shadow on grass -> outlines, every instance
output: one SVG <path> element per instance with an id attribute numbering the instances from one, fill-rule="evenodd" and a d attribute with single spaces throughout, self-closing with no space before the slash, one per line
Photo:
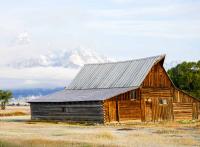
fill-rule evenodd
<path id="1" fill-rule="evenodd" d="M 135 130 L 137 129 L 129 128 L 119 128 L 121 129 L 117 129 L 117 131 L 130 131 Z"/>
<path id="2" fill-rule="evenodd" d="M 28 122 L 29 120 L 21 118 L 11 118 L 1 119 L 0 117 L 0 122 Z M 1 147 L 1 146 L 0 145 L 0 147 Z"/>
<path id="3" fill-rule="evenodd" d="M 75 122 L 69 121 L 63 120 L 65 121 L 59 120 L 27 120 L 26 123 L 29 124 L 43 123 L 56 124 L 70 125 L 73 126 L 99 126 L 103 124 L 88 122 Z"/>
<path id="4" fill-rule="evenodd" d="M 10 116 L 8 117 L 0 117 L 0 122 L 23 122 L 29 124 L 43 123 L 56 124 L 62 124 L 79 126 L 94 126 L 99 125 L 101 124 L 89 122 L 75 122 L 63 120 L 31 120 L 31 118 L 30 117 L 16 116 Z"/>

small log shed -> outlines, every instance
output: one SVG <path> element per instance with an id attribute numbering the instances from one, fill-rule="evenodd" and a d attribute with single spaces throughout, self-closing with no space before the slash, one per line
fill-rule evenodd
<path id="1" fill-rule="evenodd" d="M 186 120 L 199 119 L 200 117 L 200 100 L 187 94 L 175 86 L 167 74 L 163 66 L 165 55 L 159 55 L 161 56 L 156 56 L 133 60 L 127 61 L 96 64 L 86 64 L 67 88 L 61 91 L 29 101 L 31 109 L 31 118 L 34 120 L 58 120 L 78 122 L 95 122 L 99 123 L 120 122 L 128 121 L 132 120 L 147 121 L 183 120 L 188 119 Z"/>

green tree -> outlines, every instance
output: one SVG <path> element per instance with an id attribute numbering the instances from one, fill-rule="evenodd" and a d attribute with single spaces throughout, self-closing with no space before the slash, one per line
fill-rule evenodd
<path id="1" fill-rule="evenodd" d="M 12 97 L 12 92 L 7 90 L 6 91 L 0 90 L 0 97 L 1 109 L 4 110 L 5 110 L 6 106 L 6 105 Z"/>
<path id="2" fill-rule="evenodd" d="M 196 62 L 182 62 L 182 63 L 177 65 L 177 66 L 172 68 L 168 70 L 168 73 L 174 84 L 179 88 L 183 90 L 189 94 L 195 97 L 200 98 L 200 61 Z"/>

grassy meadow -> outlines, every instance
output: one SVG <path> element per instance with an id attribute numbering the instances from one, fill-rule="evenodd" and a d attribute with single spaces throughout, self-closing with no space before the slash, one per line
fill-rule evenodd
<path id="1" fill-rule="evenodd" d="M 0 117 L 11 116 L 19 116 L 26 115 L 30 115 L 30 110 L 29 106 L 7 106 L 5 110 L 0 110 Z"/>
<path id="2" fill-rule="evenodd" d="M 88 124 L 72 124 L 60 122 L 36 122 L 30 121 L 30 115 L 22 115 L 20 116 L 8 116 L 0 117 L 0 147 L 66 147 L 70 146 L 79 147 L 97 147 L 101 146 L 110 147 L 114 147 L 118 146 L 121 147 L 125 146 L 136 147 L 177 147 L 181 147 L 200 146 L 200 121 L 187 121 L 173 122 L 151 123 L 128 122 L 125 124 L 116 124 L 102 125 L 96 124 L 92 125 Z M 26 106 L 23 111 L 29 112 Z M 17 112 L 20 112 L 19 109 L 15 108 Z"/>

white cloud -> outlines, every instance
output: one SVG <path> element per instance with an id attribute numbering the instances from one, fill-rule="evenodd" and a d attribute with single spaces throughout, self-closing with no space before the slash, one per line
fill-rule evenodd
<path id="1" fill-rule="evenodd" d="M 31 41 L 30 36 L 28 32 L 21 32 L 23 33 L 19 33 L 16 39 L 16 43 L 20 45 L 25 45 L 31 43 Z"/>
<path id="2" fill-rule="evenodd" d="M 111 59 L 105 57 L 101 55 L 100 55 L 94 51 L 88 50 L 83 49 L 85 48 L 77 48 L 77 49 L 69 51 L 67 50 L 53 51 L 46 54 L 43 54 L 34 58 L 27 57 L 24 59 L 21 58 L 19 61 L 15 59 L 14 62 L 12 62 L 3 66 L 0 66 L 0 81 L 1 85 L 3 88 L 8 87 L 24 87 L 22 88 L 29 87 L 55 87 L 60 86 L 64 87 L 70 81 L 71 81 L 83 65 L 87 63 L 94 63 L 107 62 L 111 60 Z M 5 80 L 2 79 L 7 79 Z"/>
<path id="3" fill-rule="evenodd" d="M 100 55 L 96 52 L 91 50 L 86 49 L 79 47 L 81 48 L 79 48 L 72 50 L 59 50 L 55 51 L 53 50 L 48 53 L 42 54 L 35 57 L 27 57 L 21 58 L 18 60 L 15 59 L 13 62 L 7 64 L 9 67 L 20 68 L 42 67 L 63 67 L 67 68 L 71 67 L 76 68 L 88 63 L 94 63 L 107 62 L 113 60 L 102 55 Z"/>

